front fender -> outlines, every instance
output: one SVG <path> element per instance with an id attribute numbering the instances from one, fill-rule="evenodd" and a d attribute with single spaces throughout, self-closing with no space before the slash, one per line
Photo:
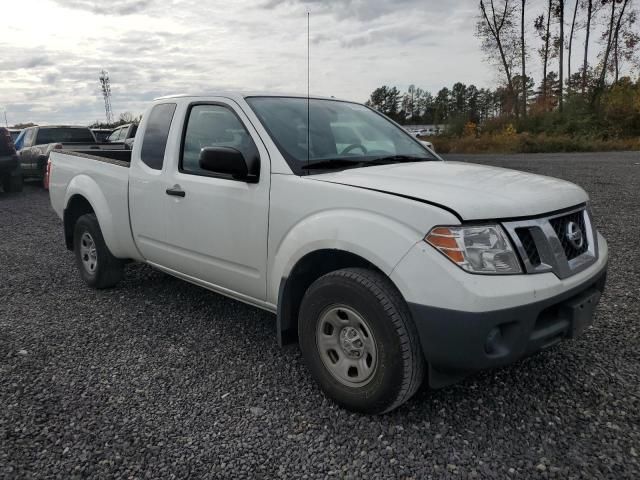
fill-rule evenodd
<path id="1" fill-rule="evenodd" d="M 340 250 L 358 255 L 373 264 L 384 273 L 389 274 L 409 250 L 423 237 L 424 233 L 389 216 L 361 209 L 330 209 L 315 213 L 303 219 L 288 230 L 275 247 L 270 256 L 272 260 L 269 270 L 268 302 L 277 303 L 279 287 L 282 279 L 287 278 L 294 267 L 305 255 L 315 251 L 329 249 Z"/>

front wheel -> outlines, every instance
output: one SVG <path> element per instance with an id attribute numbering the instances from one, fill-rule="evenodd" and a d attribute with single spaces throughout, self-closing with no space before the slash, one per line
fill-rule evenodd
<path id="1" fill-rule="evenodd" d="M 320 278 L 311 285 L 303 298 L 299 319 L 299 332 L 301 349 L 306 362 L 313 376 L 327 395 L 343 407 L 354 411 L 377 414 L 388 412 L 404 403 L 415 393 L 423 380 L 425 364 L 420 347 L 417 333 L 404 299 L 386 276 L 372 270 L 352 268 L 335 271 Z"/>
<path id="2" fill-rule="evenodd" d="M 84 214 L 77 220 L 74 230 L 74 250 L 76 261 L 81 277 L 91 288 L 100 289 L 109 288 L 114 286 L 123 278 L 124 262 L 112 255 L 105 243 L 97 218 L 95 214 Z"/>

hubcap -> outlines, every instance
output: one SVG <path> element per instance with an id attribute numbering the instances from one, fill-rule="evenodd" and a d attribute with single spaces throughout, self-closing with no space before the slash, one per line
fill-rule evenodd
<path id="1" fill-rule="evenodd" d="M 93 274 L 97 267 L 97 252 L 95 243 L 92 237 L 88 232 L 84 232 L 81 238 L 80 243 L 80 254 L 83 265 L 85 269 L 88 273 Z"/>
<path id="2" fill-rule="evenodd" d="M 377 348 L 372 331 L 365 319 L 354 310 L 345 306 L 331 306 L 323 312 L 317 325 L 316 340 L 320 356 L 324 365 L 334 378 L 344 385 L 352 387 L 361 387 L 370 382 L 377 367 Z"/>

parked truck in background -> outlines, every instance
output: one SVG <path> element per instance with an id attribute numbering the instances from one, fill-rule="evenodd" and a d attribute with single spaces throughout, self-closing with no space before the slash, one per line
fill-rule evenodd
<path id="1" fill-rule="evenodd" d="M 114 129 L 106 128 L 91 128 L 91 130 L 97 142 L 106 142 L 108 138 L 112 133 Z"/>
<path id="2" fill-rule="evenodd" d="M 21 130 L 15 129 L 9 129 L 9 133 L 13 142 L 15 142 L 21 132 Z"/>
<path id="3" fill-rule="evenodd" d="M 508 364 L 563 340 L 577 337 L 590 325 L 605 282 L 608 254 L 607 243 L 594 227 L 587 194 L 577 186 L 561 180 L 511 170 L 442 160 L 397 124 L 364 105 L 333 99 L 221 93 L 215 96 L 180 96 L 157 99 L 144 116 L 133 151 L 53 151 L 50 190 L 51 204 L 63 222 L 65 245 L 74 252 L 80 275 L 91 288 L 114 287 L 123 276 L 125 261 L 140 261 L 169 274 L 276 314 L 279 342 L 298 341 L 309 370 L 326 394 L 347 409 L 371 413 L 389 412 L 411 397 L 425 378 L 434 389 L 448 385 L 476 370 Z"/>
<path id="4" fill-rule="evenodd" d="M 22 174 L 18 157 L 9 130 L 0 126 L 0 184 L 5 192 L 18 192 L 22 190 L 23 183 Z"/>
<path id="5" fill-rule="evenodd" d="M 88 127 L 66 126 L 35 126 L 24 129 L 16 141 L 19 151 L 20 162 L 24 176 L 44 180 L 46 175 L 47 163 L 50 153 L 54 150 L 78 150 L 108 148 L 123 148 L 122 145 L 98 144 L 92 132 Z"/>
<path id="6" fill-rule="evenodd" d="M 123 148 L 127 150 L 132 150 L 133 142 L 135 138 L 138 127 L 137 124 L 132 123 L 117 127 L 110 133 L 106 140 L 106 142 L 113 144 L 119 144 L 123 145 Z"/>

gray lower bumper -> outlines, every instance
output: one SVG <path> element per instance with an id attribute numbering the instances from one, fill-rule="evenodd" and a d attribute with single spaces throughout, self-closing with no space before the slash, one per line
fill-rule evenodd
<path id="1" fill-rule="evenodd" d="M 430 366 L 430 385 L 434 388 L 442 387 L 455 382 L 474 371 L 508 364 L 567 338 L 577 337 L 591 322 L 595 308 L 604 289 L 606 278 L 606 266 L 594 276 L 582 284 L 560 295 L 538 302 L 508 309 L 477 313 L 444 309 L 418 304 L 409 304 L 419 335 L 424 355 Z"/>

